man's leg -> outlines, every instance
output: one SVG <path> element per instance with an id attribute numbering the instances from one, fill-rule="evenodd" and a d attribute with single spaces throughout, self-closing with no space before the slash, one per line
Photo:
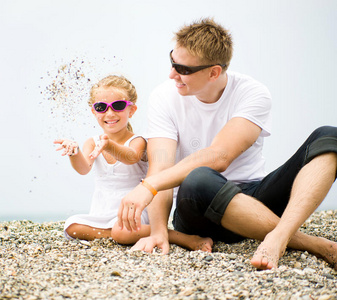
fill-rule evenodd
<path id="1" fill-rule="evenodd" d="M 232 184 L 227 182 L 227 180 L 214 170 L 207 168 L 198 168 L 191 173 L 182 184 L 178 195 L 177 206 L 174 217 L 174 225 L 176 230 L 189 234 L 197 234 L 201 236 L 209 236 L 216 240 L 223 241 L 229 243 L 241 241 L 244 237 L 261 240 L 276 227 L 279 222 L 280 218 L 261 202 L 252 197 L 232 188 Z M 288 246 L 294 249 L 306 251 L 324 259 L 337 269 L 337 243 L 328 240 L 324 238 L 312 236 L 297 231 L 289 242 Z M 266 268 L 276 267 L 280 256 L 279 253 L 273 259 L 267 251 L 261 261 Z M 230 201 L 224 200 L 223 191 L 235 194 Z"/>
<path id="2" fill-rule="evenodd" d="M 267 234 L 273 226 L 263 227 L 259 232 L 263 236 L 258 237 L 256 233 L 253 237 L 251 232 L 247 233 L 231 220 L 231 215 L 240 212 L 240 207 L 237 211 L 232 209 L 239 198 L 238 206 L 247 206 L 240 197 L 234 198 L 228 207 L 226 212 L 222 221 L 223 226 L 240 234 L 251 237 L 264 240 L 252 260 L 252 264 L 259 268 L 265 268 L 276 267 L 279 258 L 283 253 L 287 245 L 292 248 L 306 250 L 319 256 L 323 256 L 327 260 L 332 263 L 336 262 L 337 251 L 334 245 L 330 245 L 330 252 L 324 247 L 328 245 L 322 240 L 311 241 L 312 244 L 309 250 L 310 245 L 304 241 L 295 242 L 289 239 L 295 234 L 294 238 L 298 236 L 297 230 L 322 202 L 336 177 L 337 151 L 337 128 L 331 127 L 321 127 L 314 131 L 307 140 L 299 149 L 292 158 L 287 161 L 283 166 L 273 172 L 265 178 L 251 195 L 255 197 L 261 201 L 280 217 L 282 215 L 280 224 L 276 226 L 278 219 L 272 218 L 272 222 L 276 222 L 275 226 L 275 230 L 264 239 L 263 234 Z M 270 214 L 261 207 L 257 211 L 260 219 L 263 219 L 264 224 L 269 225 L 271 218 Z M 251 208 L 251 214 L 255 210 Z M 247 215 L 241 218 L 247 219 Z M 326 256 L 330 257 L 328 260 Z"/>
<path id="3" fill-rule="evenodd" d="M 301 169 L 294 182 L 289 202 L 280 220 L 277 225 L 265 238 L 256 252 L 251 262 L 256 268 L 266 268 L 277 267 L 277 262 L 284 252 L 291 239 L 307 218 L 314 212 L 324 199 L 331 187 L 335 179 L 337 164 L 337 153 L 326 153 L 315 158 Z"/>
<path id="4" fill-rule="evenodd" d="M 259 201 L 250 196 L 240 193 L 232 199 L 227 208 L 221 221 L 221 225 L 231 231 L 246 237 L 267 242 L 269 234 L 275 229 L 279 222 L 280 218 L 276 215 L 267 207 Z M 320 237 L 312 236 L 296 231 L 288 243 L 288 247 L 298 250 L 306 251 L 318 257 L 322 258 L 333 266 L 337 271 L 337 243 Z M 254 266 L 260 269 L 269 269 L 277 266 L 279 258 L 283 255 L 285 248 L 280 250 L 279 244 L 279 239 L 282 234 L 276 240 L 263 247 L 264 242 L 262 242 L 253 258 L 251 262 Z"/>
<path id="5" fill-rule="evenodd" d="M 229 243 L 238 242 L 245 238 L 222 227 L 220 223 L 221 218 L 228 204 L 235 194 L 242 191 L 232 183 L 227 184 L 227 180 L 219 173 L 207 167 L 202 167 L 196 169 L 189 174 L 181 185 L 177 197 L 177 201 L 173 221 L 174 228 L 178 231 L 188 234 L 198 235 L 202 237 L 209 237 L 215 240 L 220 240 Z M 213 201 L 214 198 L 222 200 L 219 201 Z M 225 198 L 220 195 L 225 194 Z M 225 189 L 226 191 L 222 193 Z"/>
<path id="6" fill-rule="evenodd" d="M 294 156 L 283 166 L 265 178 L 255 191 L 251 191 L 247 193 L 263 201 L 268 207 L 252 197 L 242 194 L 240 189 L 236 190 L 230 182 L 218 180 L 221 175 L 214 171 L 206 168 L 200 168 L 201 174 L 197 169 L 188 176 L 182 185 L 178 195 L 178 202 L 175 214 L 177 221 L 177 230 L 199 234 L 204 229 L 206 236 L 210 233 L 216 233 L 218 238 L 214 237 L 215 240 L 236 241 L 230 237 L 241 236 L 262 240 L 279 224 L 279 218 L 286 206 L 294 179 L 305 163 L 322 153 L 336 152 L 336 138 L 323 138 L 335 132 L 335 128 L 327 127 L 316 130 Z M 337 244 L 326 239 L 307 235 L 297 231 L 289 242 L 288 247 L 300 250 L 305 250 L 318 256 L 322 257 L 337 268 Z M 260 248 L 258 252 L 263 253 L 257 259 L 261 261 L 259 267 L 267 268 L 276 267 L 278 260 L 284 249 L 280 251 L 280 247 L 276 246 L 277 250 L 271 250 Z M 252 263 L 258 265 L 254 259 Z M 219 174 L 214 178 L 214 173 Z M 321 141 L 324 140 L 323 147 Z"/>

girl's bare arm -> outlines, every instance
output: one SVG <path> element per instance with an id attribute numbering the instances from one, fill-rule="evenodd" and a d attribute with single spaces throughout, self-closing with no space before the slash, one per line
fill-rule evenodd
<path id="1" fill-rule="evenodd" d="M 93 151 L 89 156 L 92 159 L 96 158 L 98 155 L 104 151 L 111 155 L 117 160 L 123 163 L 128 165 L 136 163 L 145 157 L 146 141 L 141 137 L 136 138 L 132 140 L 129 147 L 127 146 L 121 145 L 110 139 L 106 135 L 102 135 L 101 138 L 100 143 Z"/>
<path id="2" fill-rule="evenodd" d="M 84 175 L 88 173 L 91 170 L 94 160 L 89 157 L 89 155 L 93 150 L 95 148 L 95 144 L 92 138 L 89 138 L 84 144 L 82 152 L 79 147 L 77 142 L 71 140 L 65 139 L 59 139 L 54 141 L 54 144 L 58 144 L 61 146 L 55 150 L 63 150 L 62 156 L 68 155 L 72 166 L 79 174 Z"/>

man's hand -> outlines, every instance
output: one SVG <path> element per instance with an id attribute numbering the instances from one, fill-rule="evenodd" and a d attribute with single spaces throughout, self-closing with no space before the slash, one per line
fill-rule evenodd
<path id="1" fill-rule="evenodd" d="M 89 158 L 91 159 L 95 159 L 101 154 L 103 150 L 105 150 L 108 145 L 109 141 L 109 139 L 107 135 L 106 134 L 102 134 L 104 135 L 100 136 L 100 140 L 97 144 L 93 151 L 89 154 Z"/>
<path id="2" fill-rule="evenodd" d="M 144 251 L 150 253 L 152 253 L 154 248 L 156 247 L 162 250 L 161 254 L 167 254 L 169 251 L 169 246 L 168 237 L 166 236 L 167 237 L 160 235 L 156 236 L 151 236 L 143 238 L 142 238 L 130 249 L 133 251 Z"/>
<path id="3" fill-rule="evenodd" d="M 147 188 L 140 184 L 130 192 L 123 198 L 119 207 L 118 216 L 118 224 L 121 229 L 125 226 L 127 230 L 132 231 L 136 231 L 140 230 L 141 224 L 141 215 L 146 206 L 150 204 L 153 199 L 153 195 Z"/>

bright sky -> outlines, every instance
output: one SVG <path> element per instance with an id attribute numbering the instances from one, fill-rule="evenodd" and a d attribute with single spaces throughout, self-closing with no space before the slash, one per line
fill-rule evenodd
<path id="1" fill-rule="evenodd" d="M 132 121 L 133 126 L 139 134 L 146 129 L 146 107 L 149 94 L 156 85 L 167 79 L 170 68 L 168 54 L 173 47 L 172 34 L 182 25 L 203 17 L 213 17 L 231 31 L 234 39 L 235 50 L 230 69 L 250 75 L 265 84 L 271 91 L 273 98 L 273 134 L 265 142 L 265 154 L 268 172 L 278 167 L 296 150 L 313 129 L 326 124 L 337 126 L 336 110 L 336 92 L 337 40 L 335 36 L 337 25 L 337 2 L 333 0 L 287 0 L 281 1 L 259 0 L 215 0 L 208 2 L 201 0 L 180 1 L 134 0 L 125 1 L 105 0 L 92 1 L 2 0 L 0 4 L 0 68 L 1 108 L 0 112 L 1 138 L 1 173 L 0 220 L 15 218 L 39 220 L 55 220 L 64 219 L 72 214 L 88 212 L 93 188 L 92 175 L 80 176 L 71 167 L 68 160 L 55 151 L 53 140 L 61 136 L 75 138 L 81 145 L 89 137 L 100 132 L 85 103 L 87 96 L 86 91 L 95 80 L 111 73 L 123 74 L 135 84 L 139 95 L 138 111 Z M 54 80 L 59 84 L 61 76 L 69 84 L 73 85 L 72 103 L 65 107 L 66 102 L 57 107 L 46 95 L 47 88 Z M 56 79 L 57 72 L 62 66 L 69 70 L 71 62 L 73 67 L 80 68 L 83 75 L 78 81 L 67 77 L 64 72 Z M 337 188 L 333 187 L 321 209 L 337 208 Z M 91 83 L 84 83 L 89 78 Z"/>

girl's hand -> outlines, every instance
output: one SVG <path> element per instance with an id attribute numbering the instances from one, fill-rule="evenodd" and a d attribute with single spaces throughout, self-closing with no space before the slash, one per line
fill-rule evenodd
<path id="1" fill-rule="evenodd" d="M 109 139 L 107 135 L 106 134 L 102 134 L 104 135 L 100 136 L 100 140 L 97 144 L 93 151 L 89 154 L 89 158 L 92 159 L 96 159 L 102 152 L 104 150 L 107 148 L 109 141 Z"/>
<path id="2" fill-rule="evenodd" d="M 55 150 L 58 151 L 63 149 L 62 156 L 69 155 L 67 156 L 72 156 L 77 155 L 79 151 L 79 147 L 77 142 L 71 140 L 65 139 L 59 139 L 54 141 L 54 144 L 58 144 L 61 146 Z"/>

